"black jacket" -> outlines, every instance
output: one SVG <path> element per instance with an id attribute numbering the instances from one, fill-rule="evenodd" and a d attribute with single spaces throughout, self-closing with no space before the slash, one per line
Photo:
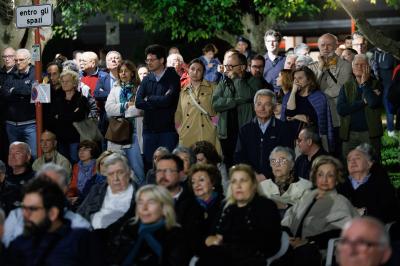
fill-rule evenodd
<path id="1" fill-rule="evenodd" d="M 0 207 L 5 211 L 6 215 L 13 209 L 19 207 L 19 204 L 21 200 L 21 193 L 19 188 L 17 185 L 13 184 L 6 180 L 4 180 L 0 185 Z"/>
<path id="2" fill-rule="evenodd" d="M 35 107 L 33 103 L 30 103 L 32 86 L 35 79 L 34 77 L 35 73 L 34 67 L 30 66 L 27 73 L 21 73 L 17 70 L 8 76 L 1 89 L 1 97 L 5 99 L 7 107 L 6 110 L 5 119 L 10 121 L 19 122 L 33 120 L 35 119 Z"/>
<path id="3" fill-rule="evenodd" d="M 273 117 L 272 117 L 269 125 L 264 134 L 260 129 L 257 118 L 253 118 L 252 120 L 241 127 L 240 129 L 234 157 L 236 163 L 243 163 L 251 165 L 256 172 L 264 174 L 268 178 L 272 178 L 272 170 L 269 164 L 269 156 L 272 150 L 277 146 L 285 146 L 293 148 L 293 140 L 289 131 L 285 123 Z"/>
<path id="4" fill-rule="evenodd" d="M 175 132 L 175 123 L 174 118 L 179 98 L 180 90 L 180 78 L 174 68 L 168 67 L 161 79 L 157 82 L 155 74 L 151 73 L 144 78 L 138 90 L 136 98 L 136 107 L 140 109 L 144 110 L 143 131 L 146 132 L 158 133 L 165 132 Z"/>
<path id="5" fill-rule="evenodd" d="M 155 266 L 159 265 L 166 266 L 187 266 L 190 259 L 187 251 L 187 247 L 182 229 L 179 227 L 174 227 L 168 230 L 164 227 L 157 230 L 154 234 L 155 239 L 162 245 L 162 255 L 160 261 L 157 256 L 144 241 L 135 260 L 135 266 Z M 138 237 L 139 224 L 128 221 L 121 229 L 119 233 L 115 235 L 110 244 L 108 256 L 110 265 L 121 265 L 131 250 L 131 249 Z"/>

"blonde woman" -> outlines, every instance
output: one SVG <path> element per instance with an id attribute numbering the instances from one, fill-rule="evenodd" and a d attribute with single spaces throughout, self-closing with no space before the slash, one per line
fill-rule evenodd
<path id="1" fill-rule="evenodd" d="M 280 246 L 281 231 L 280 228 L 280 217 L 275 203 L 263 196 L 257 181 L 255 173 L 250 166 L 242 164 L 231 167 L 229 174 L 230 182 L 226 198 L 226 203 L 216 228 L 216 234 L 209 236 L 206 240 L 207 248 L 204 255 L 200 257 L 197 265 L 229 265 L 240 266 L 249 265 L 258 266 L 265 265 L 266 259 L 276 253 Z"/>
<path id="2" fill-rule="evenodd" d="M 203 79 L 203 75 L 205 70 L 205 66 L 200 59 L 194 59 L 189 64 L 189 69 L 190 83 L 181 90 L 177 109 L 175 115 L 175 122 L 178 124 L 179 144 L 186 147 L 191 147 L 196 141 L 208 141 L 215 146 L 219 154 L 221 154 L 221 147 L 217 135 L 216 126 L 211 122 L 211 117 L 216 115 L 216 114 L 212 106 L 212 97 L 215 85 Z"/>
<path id="3" fill-rule="evenodd" d="M 121 265 L 164 265 L 179 266 L 187 265 L 190 258 L 186 249 L 186 245 L 181 228 L 177 223 L 174 210 L 172 197 L 166 188 L 154 185 L 145 185 L 138 190 L 135 197 L 136 203 L 136 212 L 135 217 L 127 222 L 122 228 L 119 234 L 112 240 L 110 252 L 114 253 L 109 256 L 112 265 L 116 264 Z"/>

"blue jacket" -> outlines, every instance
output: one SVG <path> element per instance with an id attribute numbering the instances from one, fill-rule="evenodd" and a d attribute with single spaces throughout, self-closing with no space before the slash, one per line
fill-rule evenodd
<path id="1" fill-rule="evenodd" d="M 176 131 L 174 118 L 179 98 L 180 90 L 180 78 L 173 67 L 168 67 L 161 79 L 158 82 L 154 73 L 151 73 L 144 78 L 138 90 L 136 98 L 136 107 L 140 109 L 144 110 L 143 129 L 143 133 L 150 132 L 154 133 L 171 132 Z"/>
<path id="2" fill-rule="evenodd" d="M 264 174 L 268 178 L 272 178 L 272 170 L 269 163 L 269 156 L 272 150 L 277 146 L 284 146 L 293 148 L 294 142 L 288 129 L 285 123 L 273 117 L 272 118 L 264 134 L 260 129 L 257 118 L 254 118 L 240 128 L 236 149 L 234 156 L 235 163 L 245 163 L 251 165 L 256 172 Z"/>
<path id="3" fill-rule="evenodd" d="M 103 265 L 102 260 L 101 252 L 98 252 L 98 246 L 95 241 L 93 241 L 89 231 L 85 229 L 71 229 L 70 222 L 66 219 L 63 225 L 54 232 L 45 232 L 40 239 L 22 235 L 15 239 L 10 246 L 7 253 L 6 265 L 20 266 L 41 265 L 53 266 L 65 265 L 74 266 L 83 265 Z"/>
<path id="4" fill-rule="evenodd" d="M 205 67 L 204 78 L 206 80 L 212 82 L 217 82 L 220 80 L 221 76 L 222 75 L 218 75 L 219 72 L 217 70 L 219 65 L 221 64 L 218 58 L 215 58 L 211 59 L 209 63 L 213 64 L 212 68 L 208 67 L 208 63 L 204 56 L 199 57 L 199 58 L 203 63 Z"/>
<path id="5" fill-rule="evenodd" d="M 98 126 L 102 134 L 105 135 L 107 131 L 108 127 L 108 121 L 105 109 L 105 103 L 110 92 L 112 88 L 111 87 L 111 78 L 110 74 L 102 71 L 99 71 L 99 76 L 94 92 L 94 96 L 99 109 L 99 119 Z"/>
<path id="6" fill-rule="evenodd" d="M 19 122 L 27 121 L 35 119 L 35 107 L 33 103 L 30 103 L 31 95 L 32 85 L 35 79 L 35 71 L 33 66 L 30 66 L 27 73 L 19 73 L 17 69 L 10 75 L 7 78 L 1 90 L 1 97 L 4 97 L 7 106 L 6 111 L 5 119 L 10 121 Z"/>

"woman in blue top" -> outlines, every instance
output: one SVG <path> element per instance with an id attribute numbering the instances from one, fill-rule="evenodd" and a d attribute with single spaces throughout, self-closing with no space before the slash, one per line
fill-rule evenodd
<path id="1" fill-rule="evenodd" d="M 216 53 L 217 55 L 218 50 L 214 44 L 210 43 L 205 46 L 202 50 L 204 55 L 200 57 L 200 59 L 203 63 L 205 66 L 204 79 L 210 82 L 218 82 L 220 78 L 220 73 L 219 75 L 217 69 L 219 64 L 221 64 L 218 58 L 215 58 Z"/>
<path id="2" fill-rule="evenodd" d="M 328 151 L 332 150 L 333 138 L 333 129 L 331 113 L 324 93 L 320 91 L 314 73 L 307 66 L 303 66 L 293 71 L 293 86 L 291 92 L 285 95 L 282 102 L 281 120 L 286 121 L 291 125 L 296 138 L 303 127 L 312 125 L 317 128 L 323 144 L 324 149 Z"/>

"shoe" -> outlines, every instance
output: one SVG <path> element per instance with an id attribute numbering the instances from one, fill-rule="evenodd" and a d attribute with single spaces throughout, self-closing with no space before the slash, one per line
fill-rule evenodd
<path id="1" fill-rule="evenodd" d="M 391 137 L 395 137 L 395 131 L 388 131 L 388 136 Z"/>

